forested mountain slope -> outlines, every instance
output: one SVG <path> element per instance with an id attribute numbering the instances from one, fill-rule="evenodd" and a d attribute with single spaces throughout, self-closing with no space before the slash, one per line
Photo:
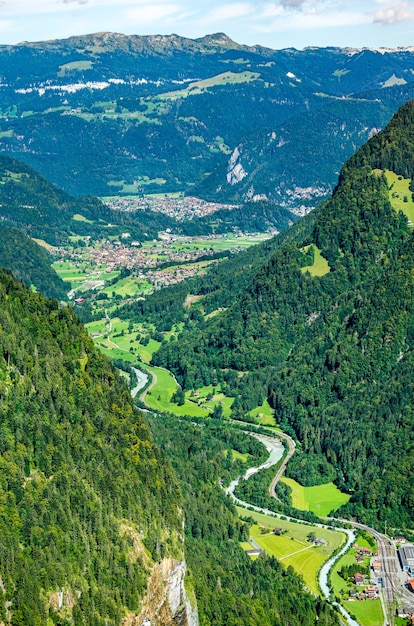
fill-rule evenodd
<path id="1" fill-rule="evenodd" d="M 216 420 L 207 420 L 195 425 L 191 420 L 181 420 L 178 429 L 176 419 L 164 415 L 150 418 L 150 425 L 157 442 L 162 446 L 176 471 L 182 486 L 186 522 L 185 531 L 186 536 L 185 547 L 186 559 L 191 570 L 198 602 L 200 622 L 203 626 L 265 626 L 304 625 L 333 626 L 339 622 L 339 617 L 328 603 L 305 592 L 300 580 L 291 567 L 284 568 L 276 558 L 262 554 L 254 560 L 237 546 L 240 539 L 245 540 L 248 535 L 248 526 L 237 514 L 232 503 L 219 485 L 220 480 L 227 484 L 232 478 L 246 470 L 242 463 L 229 462 L 229 449 L 247 452 L 252 455 L 251 461 L 257 463 L 256 457 L 258 442 L 248 434 L 237 429 L 225 428 Z"/>
<path id="2" fill-rule="evenodd" d="M 29 237 L 23 232 L 14 228 L 6 227 L 3 223 L 0 227 L 0 267 L 8 269 L 12 272 L 14 276 L 27 284 L 34 287 L 48 297 L 53 297 L 59 299 L 66 299 L 67 289 L 63 281 L 51 267 L 52 260 L 51 256 L 46 249 L 42 247 Z"/>
<path id="3" fill-rule="evenodd" d="M 15 626 L 33 626 L 49 623 L 83 625 L 119 625 L 124 617 L 138 615 L 154 563 L 172 557 L 182 560 L 182 529 L 181 496 L 173 473 L 151 436 L 140 414 L 133 406 L 129 390 L 109 363 L 97 350 L 70 308 L 60 308 L 55 300 L 46 300 L 15 281 L 9 273 L 2 270 L 0 274 L 0 505 L 0 621 Z"/>
<path id="4" fill-rule="evenodd" d="M 225 198 L 235 201 L 244 201 L 257 195 L 289 207 L 305 206 L 312 207 L 332 192 L 343 163 L 361 145 L 387 124 L 393 111 L 414 96 L 414 89 L 412 85 L 410 90 L 398 88 L 392 89 L 394 97 L 391 101 L 386 98 L 383 90 L 374 97 L 369 93 L 365 97 L 327 98 L 327 102 L 322 108 L 304 112 L 270 128 L 248 135 L 236 146 L 225 167 L 220 166 L 194 189 L 193 193 L 215 200 Z M 243 172 L 243 176 L 232 175 L 238 171 Z"/>
<path id="5" fill-rule="evenodd" d="M 413 387 L 412 382 L 414 327 L 413 236 L 406 217 L 392 206 L 394 196 L 386 177 L 388 169 L 403 177 L 411 176 L 414 151 L 414 104 L 411 100 L 397 113 L 387 128 L 364 146 L 344 167 L 332 198 L 321 206 L 303 231 L 296 226 L 297 239 L 278 248 L 252 277 L 243 294 L 224 311 L 207 320 L 193 315 L 189 330 L 183 333 L 179 341 L 164 345 L 154 357 L 154 362 L 172 369 L 184 386 L 190 388 L 213 379 L 225 379 L 232 394 L 237 396 L 232 408 L 236 414 L 256 406 L 267 395 L 282 426 L 296 435 L 306 453 L 297 469 L 297 477 L 303 481 L 317 456 L 323 454 L 331 465 L 338 484 L 353 493 L 347 511 L 372 522 L 385 519 L 399 526 L 409 525 L 413 506 Z M 403 207 L 411 204 L 408 196 Z"/>
<path id="6" fill-rule="evenodd" d="M 5 223 L 26 231 L 29 236 L 45 239 L 49 244 L 56 245 L 67 242 L 69 236 L 73 234 L 100 237 L 108 235 L 119 235 L 126 230 L 135 238 L 140 240 L 158 236 L 158 231 L 176 225 L 175 221 L 162 214 L 147 210 L 141 211 L 138 217 L 110 209 L 98 199 L 90 197 L 76 198 L 64 192 L 23 162 L 7 156 L 0 156 L 0 216 Z"/>
<path id="7" fill-rule="evenodd" d="M 221 33 L 194 40 L 178 36 L 127 36 L 114 33 L 100 33 L 61 40 L 0 47 L 0 152 L 22 159 L 67 192 L 76 195 L 98 195 L 182 191 L 223 199 L 235 198 L 240 202 L 264 197 L 296 206 L 313 204 L 333 187 L 341 164 L 378 129 L 383 127 L 403 101 L 414 96 L 414 55 L 411 49 L 385 50 L 324 48 L 274 50 L 240 45 Z"/>

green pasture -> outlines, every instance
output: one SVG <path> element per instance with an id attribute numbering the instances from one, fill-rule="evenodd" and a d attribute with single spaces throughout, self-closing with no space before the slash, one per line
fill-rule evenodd
<path id="1" fill-rule="evenodd" d="M 391 204 L 395 210 L 403 212 L 411 223 L 414 223 L 414 203 L 412 197 L 412 193 L 409 187 L 412 179 L 407 179 L 397 175 L 393 172 L 385 169 L 385 174 L 389 188 L 389 196 Z"/>
<path id="2" fill-rule="evenodd" d="M 102 352 L 112 359 L 122 359 L 128 361 L 132 363 L 137 361 L 136 355 L 132 354 L 114 346 L 111 342 L 103 338 L 99 338 L 95 340 L 96 344 Z"/>
<path id="3" fill-rule="evenodd" d="M 320 547 L 311 546 L 309 548 L 291 555 L 283 558 L 282 562 L 286 567 L 290 566 L 303 577 L 305 584 L 310 591 L 319 595 L 318 572 L 320 568 L 326 560 L 326 557 L 320 552 Z"/>
<path id="4" fill-rule="evenodd" d="M 307 587 L 315 593 L 319 593 L 317 578 L 318 571 L 323 563 L 327 560 L 334 551 L 343 544 L 345 538 L 343 533 L 306 524 L 302 524 L 289 521 L 237 507 L 238 513 L 244 517 L 248 515 L 254 519 L 256 524 L 251 527 L 250 532 L 251 537 L 262 547 L 265 552 L 279 559 L 285 567 L 292 566 L 303 578 Z M 324 539 L 328 545 L 315 547 L 307 541 L 307 536 L 312 531 L 316 537 Z M 276 527 L 281 528 L 285 531 L 281 536 L 274 535 L 271 530 Z"/>
<path id="5" fill-rule="evenodd" d="M 339 596 L 341 591 L 347 592 L 349 588 L 347 582 L 337 573 L 342 567 L 351 565 L 356 562 L 355 557 L 355 550 L 351 548 L 335 563 L 331 571 L 330 576 L 330 585 L 334 592 L 334 595 Z"/>
<path id="6" fill-rule="evenodd" d="M 243 463 L 247 463 L 247 462 L 251 456 L 249 453 L 242 453 L 236 450 L 232 449 L 231 451 L 232 457 L 234 460 L 239 460 L 243 462 Z"/>
<path id="7" fill-rule="evenodd" d="M 79 61 L 75 61 L 64 64 L 60 66 L 57 76 L 64 77 L 68 73 L 76 71 L 82 71 L 87 70 L 92 68 L 93 62 L 89 60 L 81 60 Z"/>
<path id="8" fill-rule="evenodd" d="M 89 334 L 94 334 L 99 333 L 103 335 L 107 332 L 107 322 L 101 319 L 97 321 L 86 323 L 85 326 Z"/>
<path id="9" fill-rule="evenodd" d="M 112 359 L 122 358 L 129 361 L 135 361 L 140 360 L 146 363 L 151 361 L 153 353 L 157 351 L 161 345 L 160 342 L 150 339 L 148 345 L 142 345 L 136 338 L 137 334 L 144 336 L 153 329 L 144 328 L 141 324 L 134 324 L 130 333 L 129 331 L 130 323 L 117 317 L 111 317 L 111 331 L 109 332 L 110 327 L 107 320 L 103 319 L 85 324 L 89 334 L 99 333 L 103 335 L 109 335 L 108 339 L 106 337 L 99 337 L 95 338 L 95 343 Z"/>
<path id="10" fill-rule="evenodd" d="M 207 410 L 186 399 L 184 404 L 180 406 L 171 402 L 171 398 L 179 387 L 171 373 L 164 369 L 152 366 L 146 366 L 147 370 L 156 377 L 156 383 L 146 393 L 144 399 L 146 405 L 150 408 L 156 411 L 167 411 L 179 416 L 187 415 L 197 417 L 206 417 L 209 413 Z"/>
<path id="11" fill-rule="evenodd" d="M 400 77 L 397 77 L 395 73 L 393 73 L 391 77 L 390 77 L 383 83 L 382 87 L 385 88 L 391 87 L 397 85 L 403 85 L 407 84 L 407 82 L 404 78 Z"/>
<path id="12" fill-rule="evenodd" d="M 259 406 L 249 412 L 249 416 L 257 418 L 257 421 L 260 425 L 273 426 L 275 425 L 274 412 L 270 406 L 267 399 L 265 399 L 261 406 Z"/>
<path id="13" fill-rule="evenodd" d="M 191 390 L 186 392 L 186 399 L 191 400 L 204 409 L 207 409 L 207 415 L 214 410 L 215 405 L 221 404 L 223 409 L 223 416 L 226 418 L 230 417 L 231 408 L 234 398 L 227 397 L 222 393 L 220 384 L 216 385 L 217 386 L 210 385 L 199 388 L 196 390 Z"/>
<path id="14" fill-rule="evenodd" d="M 255 72 L 248 71 L 235 73 L 236 72 L 228 71 L 206 79 L 189 84 L 186 88 L 165 93 L 158 96 L 158 100 L 175 100 L 181 98 L 185 98 L 192 95 L 198 95 L 213 87 L 231 84 L 251 82 L 260 78 L 260 74 Z"/>
<path id="15" fill-rule="evenodd" d="M 146 176 L 144 177 L 139 177 L 136 183 L 130 184 L 127 183 L 123 180 L 113 180 L 108 182 L 108 186 L 112 186 L 117 188 L 120 192 L 133 195 L 137 193 L 137 189 L 141 186 L 154 185 L 163 186 L 166 182 L 166 180 L 162 178 L 151 179 Z"/>
<path id="16" fill-rule="evenodd" d="M 136 354 L 141 358 L 143 362 L 148 363 L 151 361 L 153 355 L 159 348 L 161 344 L 153 339 L 150 339 L 149 343 L 145 346 L 141 344 L 136 343 Z"/>
<path id="17" fill-rule="evenodd" d="M 85 280 L 87 276 L 86 269 L 77 267 L 72 263 L 68 261 L 57 261 L 51 265 L 63 281 L 68 282 L 81 282 Z"/>
<path id="18" fill-rule="evenodd" d="M 319 516 L 326 516 L 332 511 L 336 510 L 348 502 L 350 496 L 341 492 L 333 483 L 327 483 L 322 485 L 307 487 L 302 486 L 295 480 L 290 478 L 282 477 L 282 481 L 292 489 L 292 506 L 301 510 L 309 510 Z"/>
<path id="19" fill-rule="evenodd" d="M 383 614 L 380 599 L 372 600 L 352 600 L 350 601 L 341 599 L 341 602 L 348 612 L 355 615 L 356 619 L 361 626 L 376 626 L 383 623 Z M 333 567 L 330 574 L 330 584 L 335 596 L 341 598 L 347 598 L 351 588 L 357 588 L 353 584 L 343 579 L 338 573 L 344 566 L 348 566 L 356 563 L 355 554 L 356 556 L 356 549 L 352 548 L 336 562 Z M 360 546 L 371 547 L 362 536 L 357 536 L 356 543 Z M 364 558 L 364 565 L 369 564 L 370 558 Z"/>
<path id="20" fill-rule="evenodd" d="M 300 268 L 302 273 L 309 272 L 313 276 L 322 276 L 330 272 L 330 267 L 327 260 L 322 256 L 321 251 L 314 243 L 302 249 L 306 252 L 312 245 L 314 252 L 314 264 Z"/>
<path id="21" fill-rule="evenodd" d="M 152 290 L 152 286 L 147 281 L 143 281 L 135 276 L 128 276 L 121 279 L 115 283 L 108 286 L 101 290 L 111 296 L 114 293 L 123 297 L 134 296 Z M 107 279 L 109 280 L 109 276 Z"/>
<path id="22" fill-rule="evenodd" d="M 72 216 L 72 220 L 76 221 L 83 222 L 91 224 L 94 223 L 93 221 L 80 214 L 75 214 Z"/>
<path id="23" fill-rule="evenodd" d="M 46 242 L 45 240 L 36 238 L 32 238 L 37 244 L 46 249 L 49 251 L 53 251 L 55 248 L 54 246 Z"/>
<path id="24" fill-rule="evenodd" d="M 369 599 L 360 601 L 357 600 L 353 601 L 343 601 L 342 604 L 349 613 L 355 615 L 356 619 L 361 626 L 377 626 L 384 623 L 384 617 L 381 604 L 381 600 L 378 598 L 374 600 Z"/>

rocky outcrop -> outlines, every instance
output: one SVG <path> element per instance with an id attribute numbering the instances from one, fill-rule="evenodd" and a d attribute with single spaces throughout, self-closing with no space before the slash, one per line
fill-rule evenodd
<path id="1" fill-rule="evenodd" d="M 184 580 L 186 572 L 186 566 L 185 561 L 179 561 L 169 557 L 153 566 L 148 582 L 147 591 L 141 611 L 139 615 L 129 614 L 123 619 L 122 626 L 198 626 L 198 614 L 195 599 L 189 598 L 184 586 Z"/>
<path id="2" fill-rule="evenodd" d="M 248 174 L 244 169 L 242 165 L 239 161 L 240 155 L 240 151 L 238 147 L 236 147 L 233 152 L 230 158 L 228 163 L 227 182 L 231 185 L 236 184 L 245 178 Z"/>

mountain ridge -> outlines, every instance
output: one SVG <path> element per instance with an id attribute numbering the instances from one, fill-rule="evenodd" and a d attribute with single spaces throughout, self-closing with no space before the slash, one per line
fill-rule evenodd
<path id="1" fill-rule="evenodd" d="M 392 206 L 392 192 L 385 173 L 389 168 L 402 177 L 411 175 L 414 150 L 414 101 L 410 101 L 397 112 L 386 129 L 371 139 L 344 165 L 334 194 L 309 216 L 304 230 L 299 223 L 278 237 L 280 244 L 246 284 L 235 278 L 229 281 L 237 292 L 231 298 L 221 298 L 219 306 L 226 309 L 213 317 L 193 324 L 173 346 L 166 344 L 153 357 L 154 363 L 171 369 L 185 389 L 193 389 L 213 381 L 225 382 L 234 400 L 232 407 L 233 415 L 242 416 L 268 397 L 278 423 L 302 443 L 309 473 L 321 452 L 336 472 L 335 482 L 353 495 L 343 511 L 369 523 L 380 525 L 386 521 L 400 527 L 409 525 L 413 493 L 406 483 L 413 452 L 411 438 L 413 392 L 409 380 L 414 350 L 414 283 L 412 275 L 414 264 L 413 233 L 404 214 Z M 391 443 L 406 474 L 397 474 L 393 454 L 388 450 Z M 325 263 L 321 273 L 313 270 L 317 251 Z M 207 276 L 204 283 L 214 288 L 214 281 Z M 192 293 L 199 293 L 193 283 Z M 214 301 L 214 290 L 208 297 Z M 203 311 L 203 299 L 198 308 Z"/>
<path id="2" fill-rule="evenodd" d="M 303 131 L 310 132 L 317 147 L 314 117 L 328 105 L 337 107 L 331 121 L 337 123 L 338 137 L 332 147 L 334 164 L 320 187 L 330 191 L 339 168 L 350 154 L 348 132 L 342 129 L 342 121 L 355 128 L 353 142 L 356 149 L 368 138 L 367 129 L 383 127 L 403 100 L 414 96 L 414 60 L 412 51 L 401 50 L 384 54 L 366 49 L 358 52 L 336 48 L 318 48 L 274 50 L 237 44 L 221 32 L 194 40 L 177 36 L 131 36 L 103 33 L 47 42 L 0 48 L 1 77 L 0 90 L 0 150 L 23 160 L 72 195 L 97 195 L 162 193 L 180 191 L 191 194 L 193 188 L 202 191 L 205 179 L 217 170 L 225 181 L 230 156 L 237 147 L 250 142 L 252 154 L 260 152 L 265 137 L 288 123 L 293 133 L 297 119 L 297 141 L 303 143 Z M 249 179 L 253 169 L 244 167 L 249 174 L 241 182 L 248 187 L 238 195 L 246 199 L 250 187 L 255 187 L 252 196 L 273 197 L 275 178 L 284 179 L 287 162 L 291 164 L 282 201 L 290 198 L 293 187 L 308 187 L 296 179 L 295 146 L 284 144 L 284 168 L 267 159 L 263 164 L 261 177 Z M 313 157 L 305 166 L 317 179 L 318 173 Z M 341 99 L 354 101 L 353 110 L 341 108 Z M 231 197 L 235 189 L 226 186 L 221 195 Z M 174 160 L 169 160 L 167 148 L 175 154 Z M 81 142 L 72 142 L 71 137 L 81 137 Z M 322 150 L 315 159 L 324 159 Z M 88 163 L 87 173 L 84 167 L 85 157 Z"/>

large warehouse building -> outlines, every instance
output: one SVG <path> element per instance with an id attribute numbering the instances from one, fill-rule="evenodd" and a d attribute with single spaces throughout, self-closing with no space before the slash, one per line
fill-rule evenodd
<path id="1" fill-rule="evenodd" d="M 411 573 L 414 573 L 414 545 L 407 545 L 402 547 L 398 551 L 398 555 L 402 569 Z"/>

